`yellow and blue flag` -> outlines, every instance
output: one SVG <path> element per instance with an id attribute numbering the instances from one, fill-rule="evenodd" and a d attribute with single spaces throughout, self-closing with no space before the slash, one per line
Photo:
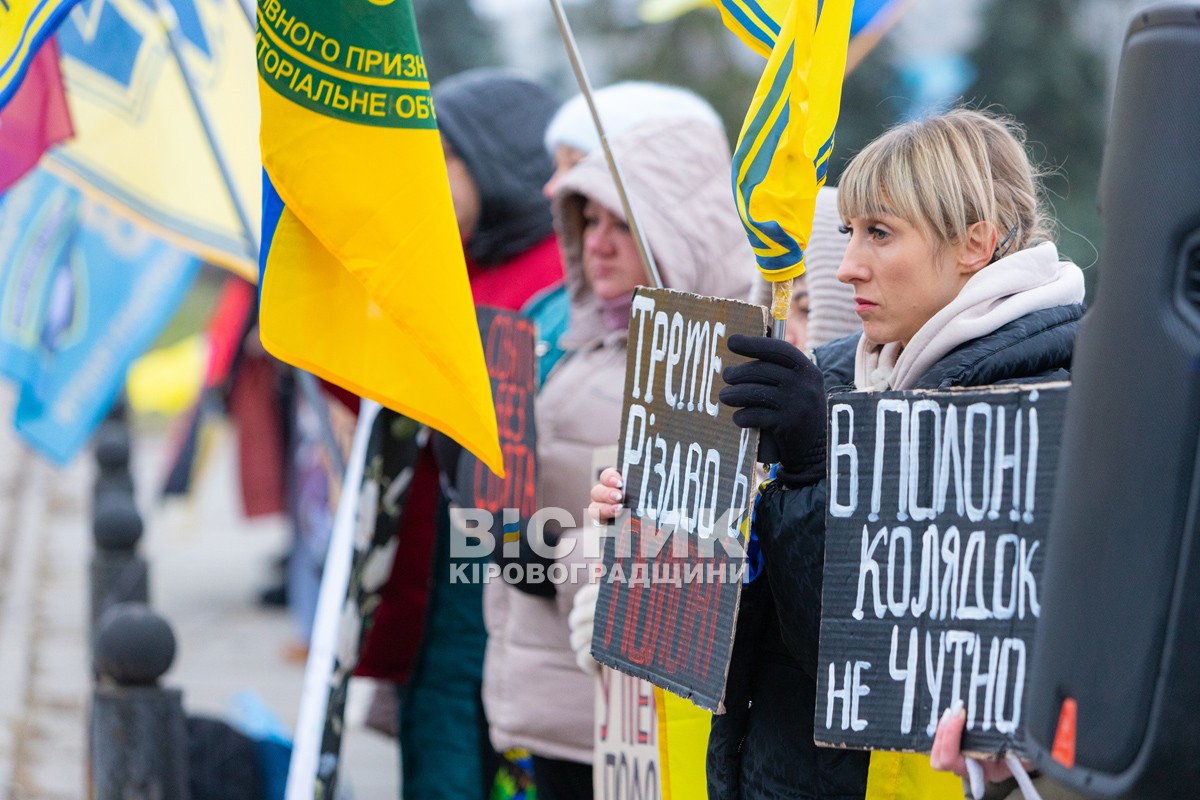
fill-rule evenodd
<path id="1" fill-rule="evenodd" d="M 792 0 L 643 0 L 641 11 L 666 19 L 698 7 L 715 5 L 719 10 L 726 26 L 748 46 L 765 58 L 769 57 L 778 39 L 782 25 Z M 873 35 L 885 30 L 898 19 L 905 7 L 911 4 L 912 0 L 853 0 L 853 10 L 850 22 L 850 40 L 852 49 L 863 35 Z"/>
<path id="2" fill-rule="evenodd" d="M 753 49 L 769 58 L 741 130 L 733 160 L 734 199 L 762 274 L 770 281 L 783 281 L 804 273 L 804 251 L 811 233 L 817 190 L 824 184 L 838 116 L 854 0 L 715 0 L 727 26 Z"/>
<path id="3" fill-rule="evenodd" d="M 0 110 L 6 105 L 21 83 L 31 62 L 46 39 L 50 37 L 78 0 L 0 0 Z"/>
<path id="4" fill-rule="evenodd" d="M 0 373 L 13 382 L 18 391 L 14 423 L 20 436 L 38 452 L 60 464 L 68 463 L 84 446 L 117 396 L 130 363 L 147 349 L 177 309 L 199 269 L 199 262 L 116 216 L 42 170 L 34 171 L 0 198 Z"/>
<path id="5" fill-rule="evenodd" d="M 263 243 L 260 261 L 260 337 L 272 355 L 448 434 L 499 474 L 503 474 L 495 414 L 426 71 L 421 53 L 410 0 L 259 0 L 257 45 L 263 175 Z"/>
<path id="6" fill-rule="evenodd" d="M 257 140 L 259 107 L 256 88 L 248 78 L 253 69 L 253 31 L 239 0 L 167 0 L 180 36 L 182 57 L 213 138 L 229 164 L 228 184 L 219 167 L 184 76 L 172 55 L 163 21 L 153 0 L 90 0 L 78 6 L 57 30 L 62 72 L 75 133 L 73 140 L 48 152 L 42 165 L 124 216 L 136 220 L 175 245 L 253 281 L 257 275 L 256 233 L 259 226 L 261 164 Z M 229 194 L 233 190 L 250 217 L 251 232 L 245 229 Z"/>

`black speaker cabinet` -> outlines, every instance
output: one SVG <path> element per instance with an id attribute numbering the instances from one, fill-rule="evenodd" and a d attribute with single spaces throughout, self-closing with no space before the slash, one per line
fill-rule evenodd
<path id="1" fill-rule="evenodd" d="M 1137 14 L 1124 45 L 1104 159 L 1100 195 L 1105 244 L 1095 303 L 1085 316 L 1077 344 L 1042 586 L 1042 614 L 1036 636 L 1025 705 L 1029 752 L 1041 770 L 1085 794 L 1099 797 L 1200 798 L 1200 292 L 1200 3 L 1170 3 Z"/>

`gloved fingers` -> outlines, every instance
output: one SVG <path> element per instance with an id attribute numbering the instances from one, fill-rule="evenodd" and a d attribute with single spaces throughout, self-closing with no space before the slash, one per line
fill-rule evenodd
<path id="1" fill-rule="evenodd" d="M 599 583 L 593 583 L 589 582 L 579 589 L 573 601 L 573 606 L 578 607 L 587 604 L 594 610 L 597 603 L 600 586 Z"/>
<path id="2" fill-rule="evenodd" d="M 779 386 L 794 379 L 794 374 L 792 370 L 769 362 L 758 360 L 754 360 L 745 363 L 725 368 L 722 372 L 722 377 L 727 384 L 734 385 L 749 383 L 756 383 L 771 386 Z"/>
<path id="3" fill-rule="evenodd" d="M 727 386 L 721 389 L 718 396 L 719 401 L 726 405 L 740 408 L 749 407 L 778 410 L 780 406 L 780 399 L 778 390 L 765 388 L 758 384 L 749 384 L 736 386 Z"/>
<path id="4" fill-rule="evenodd" d="M 600 666 L 596 660 L 588 653 L 576 652 L 576 661 L 581 670 L 590 675 L 598 675 Z"/>
<path id="5" fill-rule="evenodd" d="M 594 623 L 595 609 L 595 603 L 588 603 L 586 602 L 582 604 L 576 603 L 568 615 L 568 625 L 572 632 L 572 637 L 577 628 L 586 627 L 590 630 Z"/>
<path id="6" fill-rule="evenodd" d="M 572 625 L 570 629 L 569 640 L 571 648 L 576 652 L 590 652 L 590 644 L 593 634 L 594 626 L 590 622 L 585 625 Z"/>
<path id="7" fill-rule="evenodd" d="M 599 591 L 599 584 L 588 583 L 580 588 L 572 602 L 572 607 L 568 615 L 568 625 L 572 632 L 578 627 L 585 625 L 590 629 L 594 620 Z"/>
<path id="8" fill-rule="evenodd" d="M 589 589 L 595 585 L 590 584 L 580 589 L 574 600 L 572 609 L 568 616 L 569 636 L 569 644 L 575 654 L 576 663 L 586 673 L 595 674 L 599 667 L 591 655 L 591 642 L 594 631 L 595 598 L 589 597 Z M 598 597 L 598 586 L 595 586 L 595 593 Z"/>
<path id="9" fill-rule="evenodd" d="M 770 430 L 776 420 L 776 413 L 760 408 L 743 408 L 734 412 L 731 419 L 739 428 L 753 428 Z"/>
<path id="10" fill-rule="evenodd" d="M 763 336 L 749 336 L 742 334 L 735 334 L 728 337 L 727 344 L 730 350 L 737 354 L 779 365 L 788 368 L 795 368 L 809 362 L 806 356 L 797 348 L 784 340 Z"/>

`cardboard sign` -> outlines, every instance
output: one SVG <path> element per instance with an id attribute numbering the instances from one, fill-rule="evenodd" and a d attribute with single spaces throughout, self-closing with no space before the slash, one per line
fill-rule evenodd
<path id="1" fill-rule="evenodd" d="M 721 709 L 744 567 L 743 535 L 755 487 L 753 476 L 758 443 L 758 431 L 740 429 L 731 422 L 732 411 L 717 402 L 723 368 L 747 360 L 728 351 L 727 336 L 736 333 L 763 335 L 766 331 L 766 309 L 744 303 L 664 290 L 638 289 L 632 305 L 618 464 L 624 478 L 626 514 L 613 525 L 615 534 L 604 539 L 603 572 L 591 651 L 599 662 L 651 682 L 715 712 Z"/>
<path id="2" fill-rule="evenodd" d="M 593 784 L 595 800 L 658 800 L 662 795 L 657 712 L 653 685 L 648 682 L 601 666 L 597 680 Z"/>
<path id="3" fill-rule="evenodd" d="M 855 748 L 928 752 L 941 713 L 960 699 L 968 715 L 963 751 L 986 754 L 1021 750 L 1023 693 L 1040 606 L 1040 579 L 1068 383 L 939 392 L 849 393 L 831 398 L 829 429 L 829 501 L 815 726 L 817 743 Z"/>
<path id="4" fill-rule="evenodd" d="M 456 484 L 462 505 L 490 511 L 495 521 L 493 535 L 500 546 L 502 558 L 516 558 L 519 552 L 521 535 L 536 510 L 536 445 L 535 404 L 537 373 L 535 350 L 535 329 L 532 321 L 516 313 L 496 308 L 479 307 L 477 315 L 495 407 L 506 478 L 500 479 L 480 460 L 465 450 L 459 460 Z"/>

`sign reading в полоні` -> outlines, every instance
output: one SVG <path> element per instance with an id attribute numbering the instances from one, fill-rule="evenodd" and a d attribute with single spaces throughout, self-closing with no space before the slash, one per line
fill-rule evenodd
<path id="1" fill-rule="evenodd" d="M 493 397 L 506 478 L 498 478 L 479 458 L 464 450 L 458 464 L 456 484 L 464 506 L 489 511 L 493 516 L 493 536 L 497 545 L 496 560 L 501 563 L 520 560 L 524 532 L 536 509 L 536 430 L 534 416 L 537 374 L 534 323 L 519 314 L 498 308 L 478 307 L 477 316 Z"/>
<path id="2" fill-rule="evenodd" d="M 731 422 L 732 410 L 718 403 L 722 368 L 747 360 L 727 350 L 727 336 L 736 333 L 763 335 L 766 331 L 766 310 L 758 306 L 673 291 L 642 288 L 636 291 L 632 306 L 618 462 L 625 483 L 625 512 L 611 527 L 603 551 L 604 572 L 595 617 L 592 650 L 596 661 L 653 683 L 712 711 L 721 710 L 744 565 L 743 535 L 753 494 L 758 431 L 740 429 Z"/>
<path id="3" fill-rule="evenodd" d="M 940 715 L 960 699 L 968 717 L 962 750 L 986 754 L 1021 750 L 1023 693 L 1040 606 L 1039 587 L 1068 383 L 932 392 L 852 393 L 831 397 L 829 427 L 829 502 L 814 739 L 821 744 L 883 750 L 929 751 Z"/>

